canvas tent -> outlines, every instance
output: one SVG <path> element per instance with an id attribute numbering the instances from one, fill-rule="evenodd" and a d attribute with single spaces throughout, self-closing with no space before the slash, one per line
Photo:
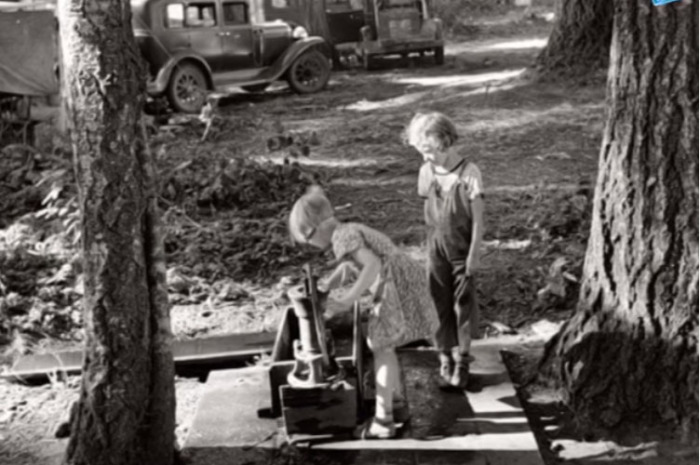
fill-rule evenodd
<path id="1" fill-rule="evenodd" d="M 21 11 L 12 11 L 0 10 L 0 93 L 30 96 L 46 96 L 58 93 L 59 85 L 57 74 L 58 55 L 57 46 L 57 24 L 53 11 L 47 10 Z"/>

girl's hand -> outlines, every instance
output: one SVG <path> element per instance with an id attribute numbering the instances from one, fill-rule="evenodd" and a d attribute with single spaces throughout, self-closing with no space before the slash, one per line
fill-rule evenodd
<path id="1" fill-rule="evenodd" d="M 334 299 L 336 306 L 345 310 L 349 309 L 354 304 L 355 300 L 350 296 L 347 295 Z"/>
<path id="2" fill-rule="evenodd" d="M 321 279 L 318 284 L 319 289 L 323 289 L 324 293 L 341 286 L 346 282 L 357 276 L 358 272 L 357 268 L 351 263 L 346 261 L 338 265 L 331 275 L 324 279 Z"/>

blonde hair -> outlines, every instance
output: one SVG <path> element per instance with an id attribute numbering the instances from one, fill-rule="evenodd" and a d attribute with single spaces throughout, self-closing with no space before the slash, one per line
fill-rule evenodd
<path id="1" fill-rule="evenodd" d="M 458 134 L 455 125 L 445 114 L 438 112 L 430 112 L 426 113 L 418 112 L 412 119 L 404 132 L 404 142 L 416 147 L 425 144 L 430 138 L 436 144 L 435 148 L 440 151 L 444 151 L 455 144 L 458 138 Z"/>
<path id="2" fill-rule="evenodd" d="M 291 238 L 295 242 L 302 243 L 306 241 L 310 232 L 327 219 L 333 217 L 334 213 L 333 207 L 320 186 L 314 185 L 308 188 L 306 193 L 296 201 L 289 215 L 289 230 Z"/>

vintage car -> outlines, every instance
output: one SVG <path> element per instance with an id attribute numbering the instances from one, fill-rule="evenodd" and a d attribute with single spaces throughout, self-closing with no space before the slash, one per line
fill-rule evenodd
<path id="1" fill-rule="evenodd" d="M 262 0 L 132 0 L 134 34 L 149 68 L 148 94 L 155 97 L 165 95 L 175 110 L 188 113 L 199 112 L 206 100 L 208 91 L 233 86 L 252 92 L 263 90 L 274 81 L 284 79 L 295 92 L 312 93 L 321 90 L 328 82 L 331 70 L 325 41 L 319 37 L 310 37 L 303 27 L 282 20 L 266 21 L 262 9 Z"/>

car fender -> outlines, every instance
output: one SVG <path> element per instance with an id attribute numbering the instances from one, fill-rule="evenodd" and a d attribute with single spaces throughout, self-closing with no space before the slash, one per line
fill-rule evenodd
<path id="1" fill-rule="evenodd" d="M 326 41 L 322 37 L 312 36 L 295 42 L 276 60 L 270 68 L 271 80 L 277 80 L 288 70 L 291 65 L 301 54 L 314 47 L 321 45 L 326 45 Z"/>
<path id="2" fill-rule="evenodd" d="M 210 66 L 198 55 L 185 50 L 174 54 L 160 69 L 156 77 L 148 83 L 148 93 L 151 95 L 160 95 L 166 90 L 175 67 L 180 63 L 184 61 L 191 61 L 202 67 L 205 72 L 209 89 L 213 88 L 213 84 L 211 76 L 212 72 Z"/>

